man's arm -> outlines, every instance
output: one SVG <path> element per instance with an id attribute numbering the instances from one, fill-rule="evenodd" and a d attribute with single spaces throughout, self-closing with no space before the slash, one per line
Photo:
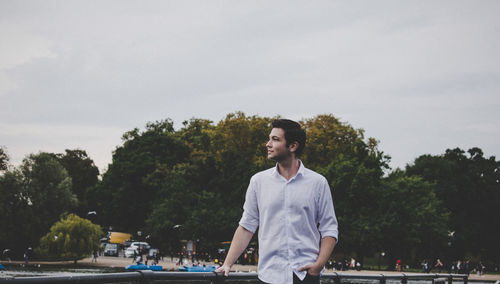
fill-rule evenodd
<path id="1" fill-rule="evenodd" d="M 336 239 L 332 237 L 328 236 L 322 239 L 320 245 L 320 251 L 317 259 L 314 263 L 305 265 L 306 266 L 300 267 L 298 271 L 302 271 L 306 270 L 310 275 L 319 275 L 329 258 L 336 244 Z"/>
<path id="2" fill-rule="evenodd" d="M 240 225 L 236 230 L 229 250 L 223 265 L 215 271 L 218 272 L 224 272 L 224 276 L 228 276 L 230 269 L 234 263 L 241 254 L 245 250 L 253 236 L 253 233 L 249 231 Z"/>

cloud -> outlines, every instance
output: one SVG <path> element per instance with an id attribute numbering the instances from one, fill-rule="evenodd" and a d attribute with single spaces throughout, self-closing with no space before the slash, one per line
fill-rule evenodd
<path id="1" fill-rule="evenodd" d="M 51 50 L 52 44 L 48 39 L 36 35 L 26 34 L 21 31 L 12 30 L 5 26 L 0 26 L 0 38 L 7 39 L 0 46 L 0 96 L 5 96 L 11 91 L 15 90 L 19 85 L 16 79 L 9 75 L 9 72 L 42 58 L 53 58 L 57 55 Z"/>
<path id="2" fill-rule="evenodd" d="M 7 1 L 0 2 L 0 36 L 4 39 L 0 47 L 0 120 L 3 125 L 2 139 L 11 153 L 19 157 L 40 149 L 63 149 L 77 146 L 96 154 L 102 169 L 110 160 L 111 152 L 120 142 L 118 138 L 122 133 L 135 127 L 141 128 L 149 121 L 172 118 L 177 126 L 190 117 L 206 118 L 217 122 L 228 113 L 241 110 L 250 115 L 273 116 L 280 115 L 294 119 L 309 118 L 322 113 L 331 113 L 379 140 L 382 149 L 393 157 L 393 165 L 401 166 L 423 153 L 441 153 L 450 145 L 489 147 L 491 153 L 499 152 L 500 148 L 484 141 L 500 139 L 494 130 L 486 126 L 500 123 L 497 112 L 500 102 L 499 50 L 500 46 L 498 10 L 500 1 L 432 1 L 404 2 L 399 1 L 365 2 L 317 1 L 309 3 L 297 1 L 53 1 Z"/>

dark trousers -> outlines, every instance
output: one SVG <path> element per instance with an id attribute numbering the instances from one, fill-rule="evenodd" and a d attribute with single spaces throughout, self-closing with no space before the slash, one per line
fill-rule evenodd
<path id="1" fill-rule="evenodd" d="M 320 276 L 315 276 L 308 274 L 306 276 L 304 279 L 305 280 L 300 280 L 293 272 L 293 284 L 319 284 L 320 282 Z M 261 281 L 259 278 L 259 283 L 262 284 L 271 284 Z"/>

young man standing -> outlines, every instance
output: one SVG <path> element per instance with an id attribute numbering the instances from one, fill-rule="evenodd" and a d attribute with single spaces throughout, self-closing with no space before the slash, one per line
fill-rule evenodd
<path id="1" fill-rule="evenodd" d="M 240 221 L 224 264 L 217 271 L 228 275 L 231 267 L 247 246 L 258 227 L 259 255 L 258 276 L 261 283 L 281 284 L 286 283 L 319 283 L 320 274 L 329 258 L 338 239 L 338 227 L 330 190 L 327 180 L 322 176 L 315 172 L 306 168 L 298 158 L 305 146 L 306 134 L 297 122 L 285 119 L 279 119 L 272 122 L 272 129 L 266 146 L 268 150 L 268 158 L 276 162 L 276 166 L 270 169 L 258 173 L 251 178 L 247 191 L 243 215 Z"/>

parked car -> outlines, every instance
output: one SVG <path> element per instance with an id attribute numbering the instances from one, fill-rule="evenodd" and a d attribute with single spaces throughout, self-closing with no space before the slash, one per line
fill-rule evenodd
<path id="1" fill-rule="evenodd" d="M 150 246 L 147 242 L 132 242 L 129 248 L 133 248 L 137 250 L 137 251 L 141 251 L 143 253 L 147 253 L 151 247 Z"/>
<path id="2" fill-rule="evenodd" d="M 125 250 L 125 257 L 129 257 L 130 258 L 135 257 L 133 256 L 138 254 L 138 253 L 137 249 L 133 247 L 130 247 Z"/>
<path id="3" fill-rule="evenodd" d="M 107 256 L 118 256 L 118 246 L 117 244 L 107 243 L 104 250 L 104 255 Z"/>

